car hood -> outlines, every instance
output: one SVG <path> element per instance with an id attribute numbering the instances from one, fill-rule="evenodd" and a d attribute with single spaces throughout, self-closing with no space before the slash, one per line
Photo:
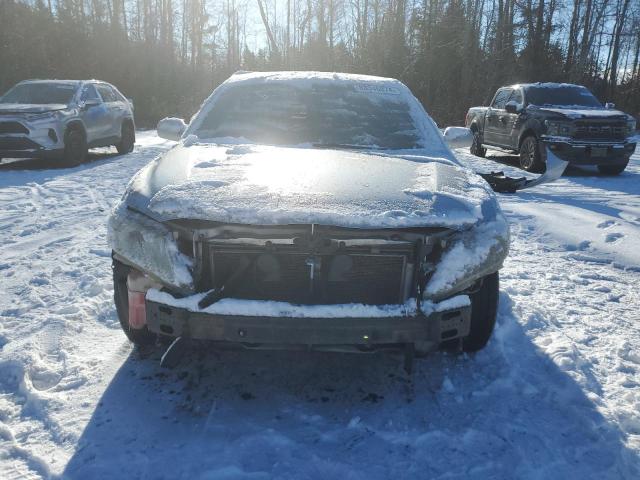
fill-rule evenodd
<path id="1" fill-rule="evenodd" d="M 0 104 L 0 114 L 19 113 L 27 113 L 31 114 L 38 113 L 46 113 L 44 112 L 63 110 L 68 108 L 68 106 L 64 104 L 41 104 L 43 105 L 35 104 Z"/>
<path id="2" fill-rule="evenodd" d="M 601 109 L 596 108 L 592 109 L 584 108 L 550 107 L 540 107 L 539 110 L 552 113 L 563 116 L 569 119 L 625 119 L 629 116 L 622 111 L 603 108 Z"/>
<path id="3" fill-rule="evenodd" d="M 184 145 L 180 144 L 145 167 L 132 179 L 124 198 L 127 206 L 160 221 L 180 219 L 194 219 L 230 223 L 270 225 L 281 224 L 318 224 L 357 228 L 378 228 L 435 226 L 463 229 L 474 224 L 488 215 L 494 216 L 498 208 L 494 194 L 482 178 L 444 158 L 417 156 L 407 157 L 357 151 L 251 146 Z"/>

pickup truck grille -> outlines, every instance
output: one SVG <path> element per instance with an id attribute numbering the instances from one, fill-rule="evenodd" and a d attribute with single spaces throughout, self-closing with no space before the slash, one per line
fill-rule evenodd
<path id="1" fill-rule="evenodd" d="M 578 121 L 575 123 L 574 138 L 584 140 L 624 140 L 626 136 L 626 123 L 615 123 L 606 120 L 600 121 L 591 121 Z"/>
<path id="2" fill-rule="evenodd" d="M 322 254 L 318 255 L 302 252 L 271 252 L 255 248 L 241 249 L 228 247 L 210 246 L 207 252 L 209 268 L 201 289 L 219 288 L 224 285 L 227 290 L 229 279 L 238 271 L 244 272 L 235 281 L 226 294 L 234 298 L 281 301 L 297 304 L 328 304 L 359 303 L 375 305 L 404 303 L 408 285 L 412 285 L 413 273 L 412 249 L 408 251 L 373 254 L 355 251 L 341 251 L 334 254 Z"/>
<path id="3" fill-rule="evenodd" d="M 29 130 L 25 126 L 18 122 L 14 121 L 5 121 L 0 123 L 0 134 L 28 134 Z"/>

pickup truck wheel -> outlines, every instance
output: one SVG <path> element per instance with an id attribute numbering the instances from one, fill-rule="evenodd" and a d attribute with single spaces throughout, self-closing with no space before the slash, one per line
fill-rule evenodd
<path id="1" fill-rule="evenodd" d="M 84 133 L 79 127 L 72 127 L 65 133 L 63 159 L 65 164 L 69 166 L 76 166 L 82 163 L 86 158 L 88 151 L 86 140 Z"/>
<path id="2" fill-rule="evenodd" d="M 121 140 L 116 146 L 118 153 L 123 154 L 129 153 L 133 151 L 134 146 L 135 142 L 135 133 L 132 123 L 127 122 L 122 125 L 121 130 Z"/>
<path id="3" fill-rule="evenodd" d="M 494 329 L 497 313 L 499 298 L 499 273 L 496 272 L 483 278 L 481 287 L 474 293 L 470 295 L 472 309 L 470 331 L 469 335 L 462 340 L 462 350 L 465 352 L 474 352 L 483 348 L 487 343 Z"/>
<path id="4" fill-rule="evenodd" d="M 519 158 L 520 165 L 524 170 L 535 173 L 542 173 L 545 169 L 545 164 L 539 143 L 535 136 L 528 136 L 521 142 Z"/>
<path id="5" fill-rule="evenodd" d="M 130 268 L 119 262 L 113 259 L 113 266 L 114 300 L 119 321 L 122 329 L 129 340 L 137 346 L 151 345 L 155 344 L 157 337 L 154 333 L 150 332 L 146 326 L 140 329 L 132 329 L 129 324 L 128 313 L 129 309 L 128 300 L 127 278 Z"/>
<path id="6" fill-rule="evenodd" d="M 601 174 L 610 175 L 618 175 L 624 171 L 628 164 L 628 160 L 626 163 L 619 165 L 598 165 L 598 169 Z"/>
<path id="7" fill-rule="evenodd" d="M 485 157 L 486 153 L 486 148 L 482 148 L 482 140 L 478 131 L 474 129 L 473 134 L 473 138 L 472 143 L 470 149 L 470 154 L 480 157 Z"/>

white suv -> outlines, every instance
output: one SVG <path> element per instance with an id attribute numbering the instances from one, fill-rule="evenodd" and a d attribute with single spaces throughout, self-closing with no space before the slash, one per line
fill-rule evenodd
<path id="1" fill-rule="evenodd" d="M 127 153 L 133 150 L 135 139 L 135 128 L 132 103 L 113 86 L 105 82 L 93 80 L 26 80 L 15 85 L 0 98 L 0 158 L 49 158 L 63 161 L 71 166 L 83 162 L 89 148 L 115 145 L 119 153 Z"/>

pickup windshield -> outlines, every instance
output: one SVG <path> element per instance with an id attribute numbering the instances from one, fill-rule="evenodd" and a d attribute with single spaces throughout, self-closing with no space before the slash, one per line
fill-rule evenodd
<path id="1" fill-rule="evenodd" d="M 0 103 L 11 104 L 36 104 L 40 105 L 49 104 L 69 104 L 76 90 L 76 85 L 65 83 L 45 83 L 40 82 L 36 83 L 25 83 L 16 85 L 0 98 Z"/>
<path id="2" fill-rule="evenodd" d="M 408 98 L 398 87 L 355 82 L 336 84 L 321 82 L 303 86 L 285 82 L 274 82 L 261 85 L 242 85 L 234 86 L 218 95 L 212 108 L 203 110 L 203 117 L 194 119 L 195 131 L 191 132 L 201 139 L 218 139 L 228 137 L 247 139 L 252 142 L 276 145 L 293 145 L 308 144 L 318 148 L 342 146 L 350 148 L 411 149 L 423 146 L 423 137 L 412 114 Z"/>
<path id="3" fill-rule="evenodd" d="M 602 108 L 601 104 L 589 90 L 583 87 L 577 86 L 531 86 L 526 89 L 526 97 L 528 104 L 539 106 L 555 106 L 572 107 L 595 108 Z"/>

